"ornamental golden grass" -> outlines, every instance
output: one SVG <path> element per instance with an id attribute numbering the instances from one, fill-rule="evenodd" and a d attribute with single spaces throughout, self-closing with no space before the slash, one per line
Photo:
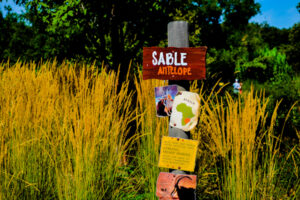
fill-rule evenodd
<path id="1" fill-rule="evenodd" d="M 287 194 L 279 190 L 283 190 L 288 185 L 277 185 L 280 174 L 280 166 L 278 162 L 279 153 L 280 149 L 281 135 L 275 136 L 274 128 L 276 123 L 277 113 L 280 103 L 279 101 L 271 114 L 266 111 L 268 101 L 263 92 L 257 93 L 252 87 L 250 91 L 245 92 L 237 97 L 233 97 L 227 92 L 223 98 L 218 96 L 218 91 L 214 92 L 214 88 L 210 94 L 206 95 L 200 89 L 200 94 L 202 105 L 200 108 L 200 112 L 198 129 L 192 132 L 193 137 L 199 140 L 206 149 L 208 149 L 213 158 L 207 159 L 205 165 L 210 161 L 215 165 L 215 173 L 210 173 L 211 176 L 216 177 L 219 187 L 219 191 L 217 195 L 223 199 L 276 199 Z M 198 176 L 207 180 L 207 171 L 202 172 L 199 169 Z M 199 149 L 199 156 L 207 155 L 207 152 L 203 152 Z M 292 199 L 296 197 L 296 192 L 289 197 Z M 295 182 L 295 187 L 299 188 L 299 183 Z"/>
<path id="2" fill-rule="evenodd" d="M 221 187 L 223 199 L 253 199 L 253 191 L 258 182 L 256 174 L 257 155 L 256 142 L 260 142 L 256 140 L 257 134 L 261 134 L 260 126 L 264 127 L 266 117 L 265 115 L 265 111 L 267 103 L 262 96 L 261 98 L 254 96 L 253 98 L 253 90 L 241 102 L 241 98 L 235 100 L 228 94 L 225 99 L 216 99 L 213 107 L 205 102 L 203 110 L 207 115 L 202 115 L 201 121 L 206 128 L 206 130 L 210 137 L 212 142 L 210 147 L 215 157 L 220 156 L 222 169 L 220 178 L 222 189 Z M 225 108 L 224 104 L 228 105 Z"/>
<path id="3" fill-rule="evenodd" d="M 137 167 L 140 173 L 141 178 L 143 179 L 142 184 L 143 191 L 145 194 L 144 199 L 157 199 L 156 194 L 156 184 L 158 175 L 160 171 L 158 167 L 159 155 L 161 141 L 162 135 L 168 135 L 168 117 L 160 118 L 156 116 L 156 111 L 154 89 L 155 87 L 168 85 L 166 81 L 156 80 L 142 80 L 142 73 L 139 73 L 135 79 L 135 83 L 137 95 L 136 112 L 137 119 L 136 121 L 138 129 L 136 134 L 138 135 L 139 139 L 137 142 L 137 149 L 136 156 L 137 162 Z"/>
<path id="4" fill-rule="evenodd" d="M 128 78 L 118 87 L 119 74 L 100 69 L 93 65 L 82 65 L 65 62 L 59 65 L 55 60 L 38 63 L 18 63 L 10 67 L 8 62 L 0 65 L 0 199 L 110 199 L 114 200 L 127 199 L 155 199 L 156 183 L 159 172 L 169 170 L 157 168 L 162 135 L 168 135 L 168 118 L 156 118 L 154 95 L 154 87 L 168 85 L 166 81 L 150 80 L 142 81 L 142 74 L 138 73 L 134 80 L 136 90 L 130 91 Z M 277 199 L 283 197 L 295 200 L 300 191 L 299 181 L 292 183 L 293 191 L 287 186 L 277 184 L 281 169 L 278 157 L 280 151 L 281 135 L 275 135 L 274 130 L 279 102 L 272 113 L 267 112 L 268 99 L 261 93 L 256 93 L 253 89 L 236 98 L 229 95 L 218 95 L 223 88 L 218 90 L 214 88 L 210 94 L 205 94 L 203 83 L 199 88 L 196 81 L 191 85 L 190 91 L 199 93 L 201 101 L 198 127 L 191 132 L 192 139 L 199 140 L 196 169 L 194 173 L 198 175 L 197 181 L 198 197 L 205 199 Z M 294 159 L 294 172 L 298 178 L 299 145 L 292 148 L 285 160 Z M 130 128 L 134 134 L 129 138 Z"/>
<path id="5" fill-rule="evenodd" d="M 8 67 L 8 62 L 0 67 L 0 156 L 0 199 L 42 199 L 47 198 L 70 199 L 121 199 L 129 189 L 132 194 L 131 182 L 136 179 L 125 177 L 122 168 L 124 164 L 123 159 L 130 144 L 130 140 L 125 140 L 129 128 L 128 124 L 134 119 L 135 113 L 130 109 L 133 93 L 128 90 L 128 81 L 123 82 L 119 92 L 117 91 L 118 75 L 113 72 L 98 71 L 95 66 L 79 66 L 65 62 L 59 65 L 54 61 L 40 64 L 30 63 L 26 64 L 18 62 L 13 67 Z"/>

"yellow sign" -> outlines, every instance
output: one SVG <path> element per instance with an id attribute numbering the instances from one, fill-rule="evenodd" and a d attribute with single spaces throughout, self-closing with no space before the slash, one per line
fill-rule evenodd
<path id="1" fill-rule="evenodd" d="M 161 148 L 159 162 L 159 167 L 175 169 L 179 169 L 180 170 L 193 172 L 195 167 L 195 163 L 197 150 L 198 146 L 198 141 L 171 137 L 163 136 L 161 144 Z"/>

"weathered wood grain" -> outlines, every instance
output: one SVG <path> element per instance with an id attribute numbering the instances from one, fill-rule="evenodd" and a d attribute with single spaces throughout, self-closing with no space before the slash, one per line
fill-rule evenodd
<path id="1" fill-rule="evenodd" d="M 151 47 L 143 47 L 143 80 L 149 79 L 172 80 L 200 80 L 206 78 L 206 67 L 205 69 L 206 61 L 205 62 L 207 47 L 203 47 L 183 48 L 167 47 L 169 48 Z M 172 53 L 174 55 L 173 60 L 175 58 L 175 52 L 177 56 L 176 62 L 177 66 L 175 65 L 175 61 L 170 65 L 167 64 L 165 59 L 165 63 L 158 62 L 159 65 L 154 65 L 155 61 L 153 55 L 154 51 L 158 52 L 155 57 L 157 62 L 159 60 L 161 51 L 165 55 L 168 53 Z M 180 65 L 182 61 L 180 55 L 185 54 L 184 63 L 187 65 Z"/>

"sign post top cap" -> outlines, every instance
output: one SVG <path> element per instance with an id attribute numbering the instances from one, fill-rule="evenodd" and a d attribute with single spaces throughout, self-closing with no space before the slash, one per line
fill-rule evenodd
<path id="1" fill-rule="evenodd" d="M 168 23 L 168 25 L 176 23 L 181 24 L 188 24 L 188 22 L 186 21 L 180 20 L 178 21 L 172 21 Z"/>

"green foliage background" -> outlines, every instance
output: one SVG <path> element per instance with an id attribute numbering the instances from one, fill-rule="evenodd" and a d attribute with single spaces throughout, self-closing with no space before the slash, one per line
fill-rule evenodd
<path id="1" fill-rule="evenodd" d="M 300 108 L 299 104 L 300 94 L 299 59 L 300 55 L 300 22 L 288 29 L 280 29 L 264 24 L 249 23 L 249 19 L 260 12 L 260 4 L 253 0 L 85 0 L 14 0 L 19 5 L 23 5 L 26 11 L 22 14 L 16 14 L 8 7 L 6 17 L 0 11 L 0 59 L 5 64 L 8 59 L 11 65 L 19 60 L 25 63 L 31 61 L 42 63 L 46 60 L 54 60 L 60 63 L 94 63 L 107 71 L 119 71 L 119 87 L 125 82 L 127 71 L 131 70 L 129 85 L 129 89 L 139 91 L 134 85 L 133 77 L 142 70 L 142 47 L 158 46 L 167 47 L 167 25 L 170 21 L 179 20 L 184 20 L 189 23 L 190 47 L 207 46 L 207 79 L 203 81 L 203 91 L 212 94 L 220 88 L 213 88 L 219 82 L 227 84 L 219 91 L 220 95 L 225 94 L 224 89 L 232 93 L 232 84 L 237 77 L 243 84 L 243 90 L 248 91 L 253 85 L 256 91 L 263 89 L 270 102 L 266 109 L 267 113 L 272 113 L 278 102 L 281 101 L 274 126 L 274 138 L 283 136 L 279 155 L 291 156 L 290 152 L 296 150 L 299 154 L 299 149 L 291 149 L 294 145 L 299 146 Z M 146 150 L 155 150 L 151 152 L 136 152 L 143 160 L 136 167 L 146 172 L 140 172 L 152 176 L 145 176 L 145 185 L 149 185 L 138 199 L 146 199 L 154 196 L 155 183 L 158 171 L 157 167 L 153 172 L 151 162 L 146 163 L 150 159 L 154 164 L 159 150 L 147 145 Z M 289 171 L 295 167 L 292 163 L 278 161 L 278 165 L 282 166 L 282 173 L 278 180 L 282 181 L 281 185 L 288 185 L 295 176 Z M 140 125 L 145 133 L 145 142 L 153 140 L 152 129 L 159 127 L 167 127 L 163 124 L 157 125 L 155 116 L 150 117 L 155 121 L 143 120 L 148 123 Z M 121 173 L 115 176 L 121 180 L 125 179 L 137 172 L 131 167 L 118 169 Z M 211 173 L 203 168 L 211 163 L 202 163 L 203 172 Z M 205 186 L 197 191 L 211 190 Z M 144 99 L 141 99 L 140 105 L 147 105 Z M 209 179 L 203 179 L 199 181 L 211 183 Z M 146 88 L 148 96 L 152 94 L 150 90 Z M 204 200 L 212 198 L 200 195 Z M 270 114 L 267 120 L 272 121 Z M 119 193 L 123 195 L 130 195 L 123 192 Z M 214 197 L 220 194 L 209 194 Z M 300 7 L 300 2 L 297 7 L 298 12 Z M 289 119 L 285 120 L 289 113 Z M 293 162 L 299 163 L 299 159 Z M 150 154 L 151 158 L 145 157 Z M 294 192 L 290 190 L 285 193 Z"/>
<path id="2" fill-rule="evenodd" d="M 25 12 L 19 15 L 12 12 L 11 8 L 7 8 L 8 14 L 4 17 L 0 12 L 0 58 L 5 61 L 9 59 L 12 64 L 18 60 L 25 61 L 32 60 L 38 62 L 49 59 L 55 59 L 60 62 L 66 59 L 71 61 L 91 63 L 95 61 L 97 65 L 116 71 L 120 68 L 120 74 L 125 74 L 128 70 L 129 62 L 133 63 L 132 71 L 136 72 L 142 68 L 142 48 L 146 46 L 167 46 L 167 23 L 174 20 L 186 20 L 189 24 L 190 46 L 208 46 L 207 63 L 207 91 L 219 80 L 226 83 L 233 82 L 235 78 L 239 78 L 243 83 L 244 90 L 254 83 L 257 89 L 263 88 L 271 99 L 270 110 L 274 107 L 276 102 L 282 99 L 284 107 L 280 109 L 282 120 L 294 102 L 299 100 L 299 85 L 300 22 L 288 29 L 280 29 L 264 24 L 249 23 L 249 19 L 260 12 L 260 4 L 253 0 L 148 0 L 141 1 L 133 0 L 14 0 L 19 5 L 24 6 Z M 299 106 L 296 106 L 292 113 L 293 120 L 289 122 L 292 128 L 288 131 L 287 135 L 292 136 L 299 127 Z M 120 76 L 120 82 L 124 81 L 124 76 Z M 231 90 L 231 83 L 226 89 Z M 300 3 L 296 6 L 299 12 Z M 278 128 L 283 124 L 279 123 Z"/>

